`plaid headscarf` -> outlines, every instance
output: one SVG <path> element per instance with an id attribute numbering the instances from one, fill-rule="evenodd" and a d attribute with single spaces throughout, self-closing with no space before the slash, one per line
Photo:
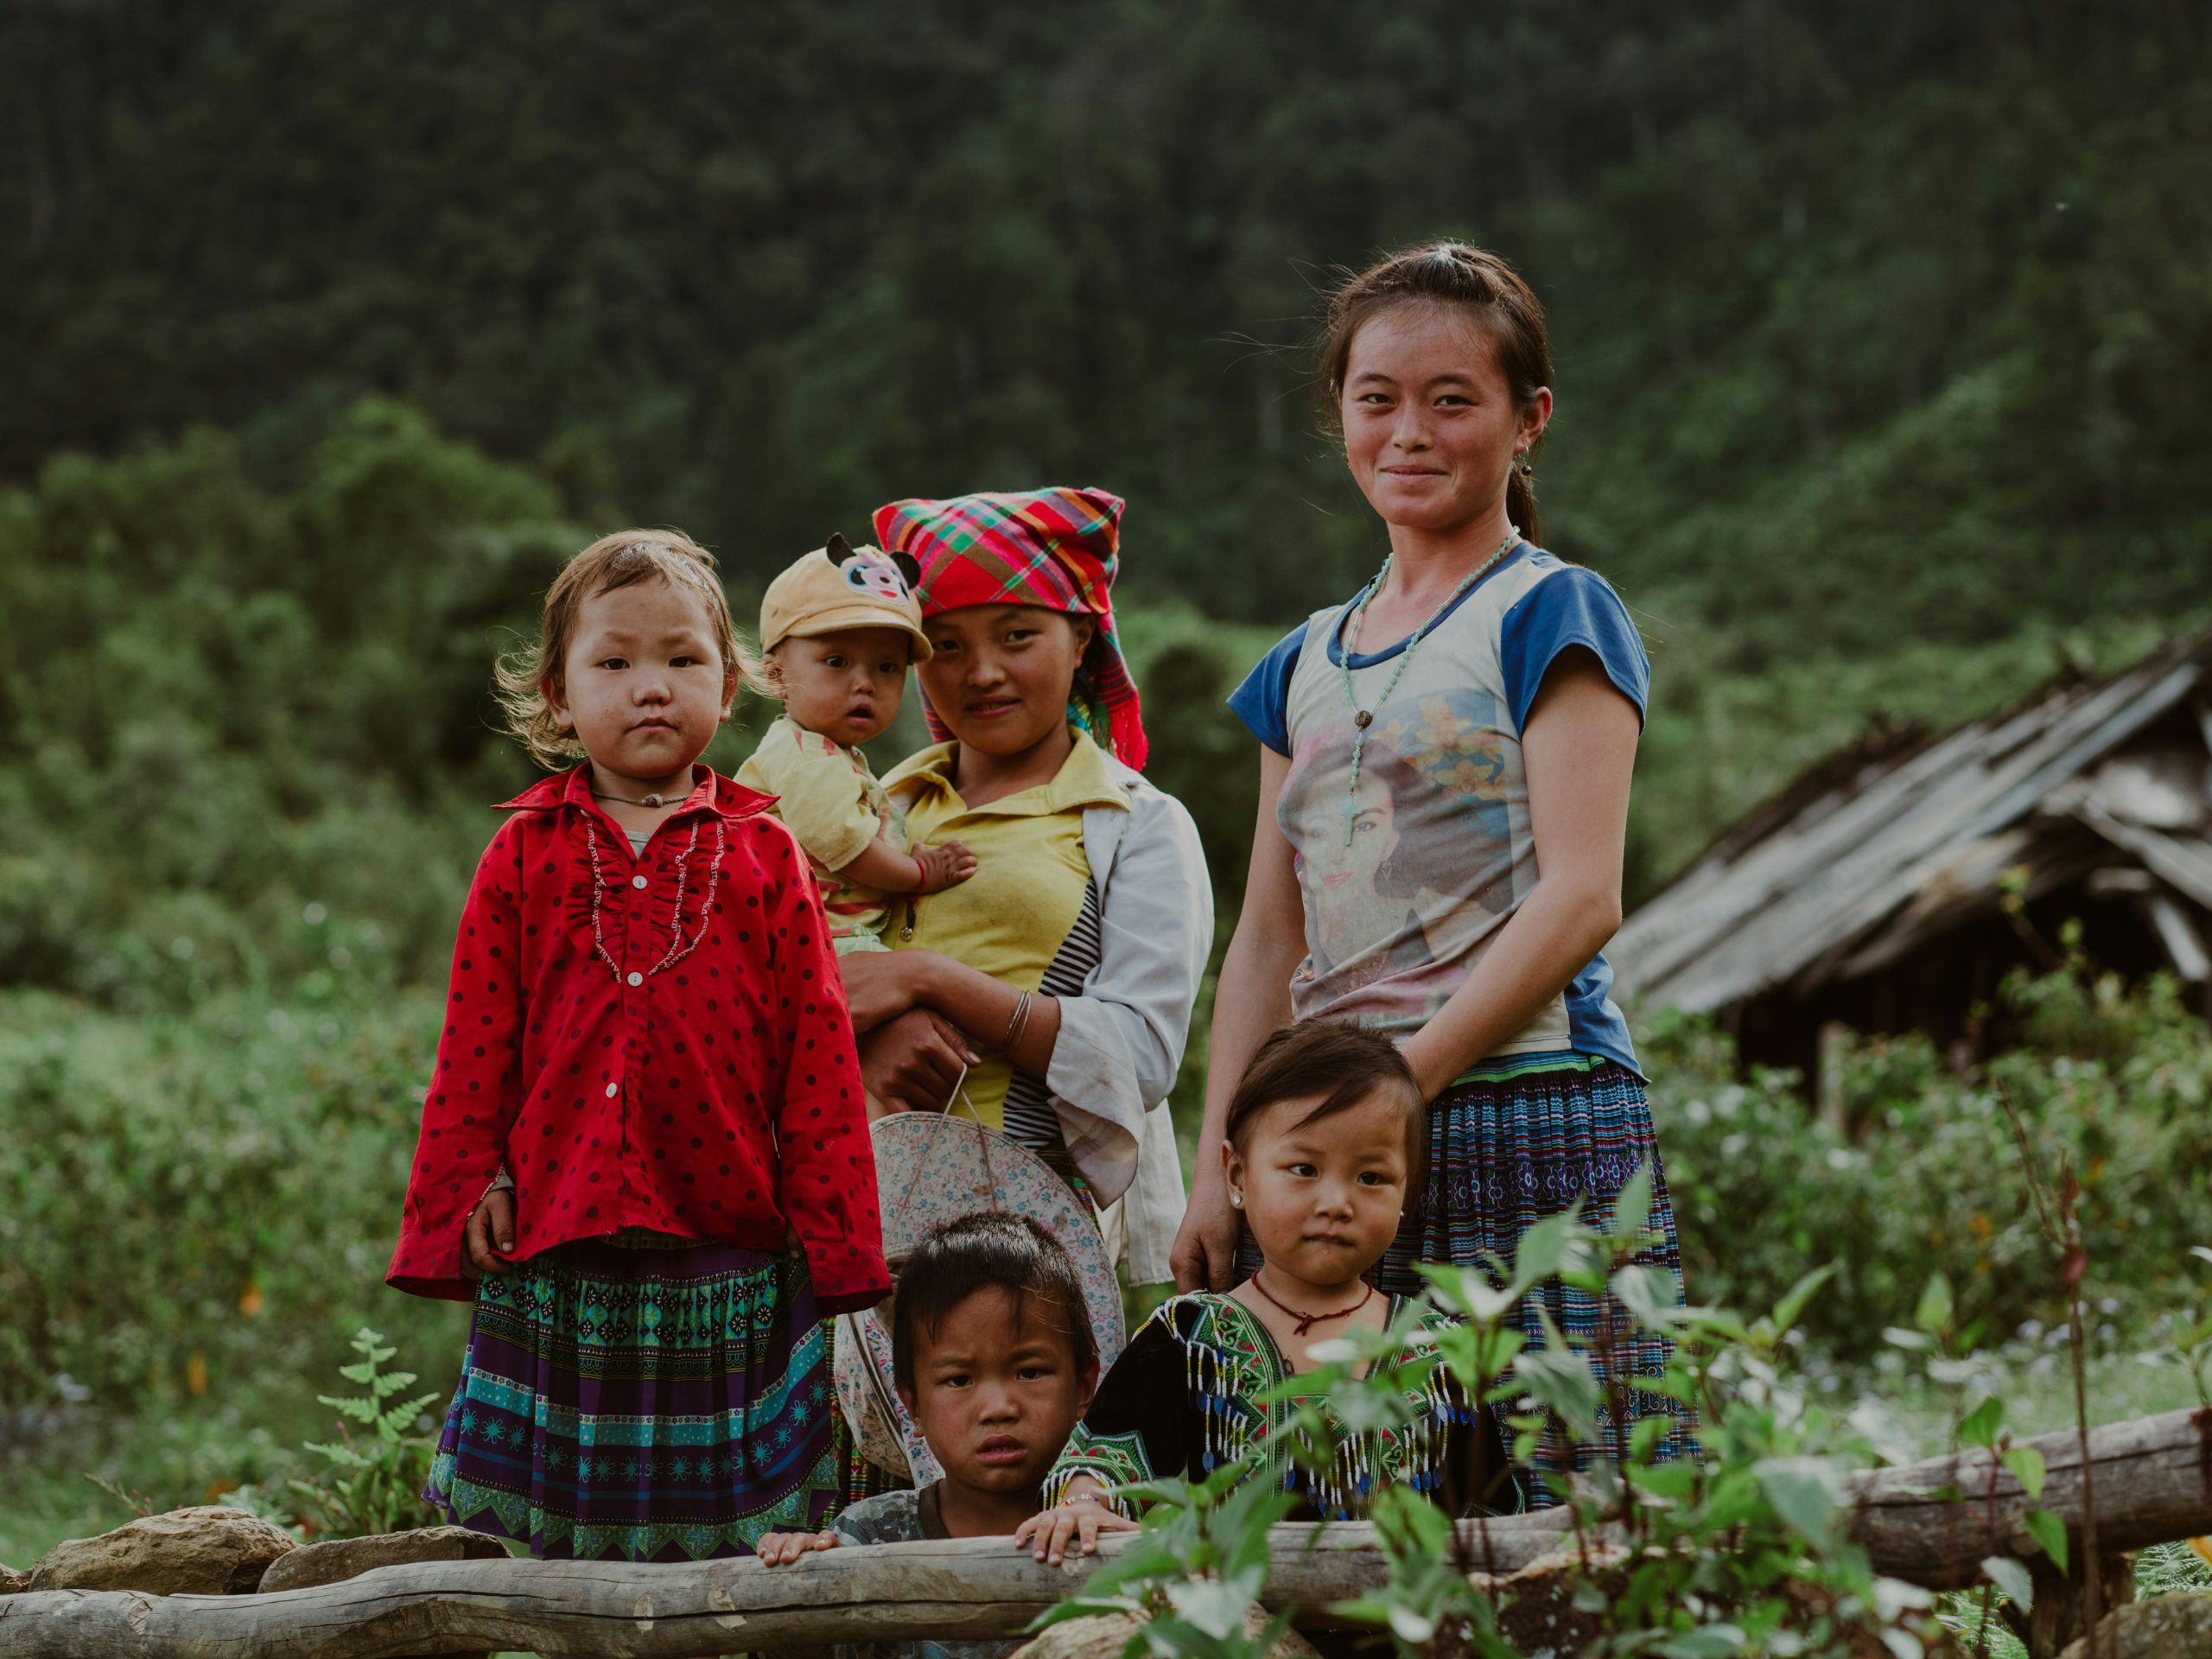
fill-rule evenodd
<path id="1" fill-rule="evenodd" d="M 1148 753 L 1137 693 L 1116 634 L 1109 592 L 1117 570 L 1118 524 L 1124 501 L 1101 489 L 1055 487 L 1033 492 L 971 494 L 941 500 L 908 499 L 886 505 L 873 515 L 876 542 L 886 552 L 909 554 L 923 571 L 917 592 L 925 620 L 957 609 L 987 604 L 1022 604 L 1093 618 L 1096 627 L 1076 677 L 1068 717 L 1123 762 L 1141 770 Z M 950 733 L 925 700 L 931 731 L 941 741 Z"/>

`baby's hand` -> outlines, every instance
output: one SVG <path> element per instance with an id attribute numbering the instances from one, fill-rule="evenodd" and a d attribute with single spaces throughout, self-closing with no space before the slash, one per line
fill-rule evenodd
<path id="1" fill-rule="evenodd" d="M 769 1533 L 762 1535 L 756 1546 L 756 1555 L 766 1567 L 792 1563 L 805 1553 L 836 1549 L 842 1541 L 835 1532 L 825 1529 L 817 1533 Z"/>
<path id="2" fill-rule="evenodd" d="M 1096 1554 L 1097 1541 L 1103 1533 L 1139 1531 L 1138 1523 L 1122 1516 L 1103 1502 L 1099 1486 L 1086 1477 L 1077 1477 L 1058 1505 L 1045 1510 L 1022 1522 L 1014 1535 L 1016 1548 L 1031 1548 L 1035 1560 L 1060 1566 L 1070 1545 L 1079 1541 L 1081 1554 Z"/>
<path id="3" fill-rule="evenodd" d="M 925 894 L 938 892 L 965 881 L 975 874 L 979 863 L 975 855 L 961 842 L 948 842 L 941 845 L 917 847 L 911 855 L 920 867 L 922 880 L 918 892 Z"/>

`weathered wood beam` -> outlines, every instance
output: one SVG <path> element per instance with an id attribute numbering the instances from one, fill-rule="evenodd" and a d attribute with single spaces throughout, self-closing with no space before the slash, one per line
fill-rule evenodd
<path id="1" fill-rule="evenodd" d="M 668 1656 L 907 1639 L 1002 1637 L 1018 1632 L 1115 1553 L 1046 1568 L 1001 1538 L 837 1549 L 772 1571 L 748 1560 L 652 1566 L 546 1560 L 443 1562 L 384 1568 L 337 1583 L 270 1595 L 163 1598 L 116 1592 L 48 1592 L 0 1598 L 0 1653 L 10 1659 L 396 1659 L 405 1655 L 504 1649 L 653 1658 Z M 2031 1504 L 2011 1475 L 1979 1452 L 1853 1477 L 1851 1531 L 1883 1573 L 1938 1589 L 1971 1584 L 1986 1554 L 2029 1552 L 2018 1519 L 2031 1506 L 2052 1510 L 2078 1533 L 2081 1484 L 2077 1437 L 2069 1433 L 2036 1439 L 2048 1471 L 2041 1499 Z M 2095 1429 L 2091 1435 L 2101 1548 L 2113 1552 L 2212 1531 L 2212 1414 L 2183 1411 Z M 1379 1584 L 1388 1567 L 1370 1526 L 1278 1527 L 1267 1603 L 1319 1611 Z M 1469 1567 L 1508 1573 L 1563 1543 L 1556 1512 L 1462 1525 Z"/>
<path id="2" fill-rule="evenodd" d="M 2078 1437 L 2070 1430 L 2028 1440 L 2044 1457 L 2046 1472 L 2042 1495 L 2033 1501 L 1991 1453 L 1979 1449 L 1897 1468 L 1862 1472 L 1848 1483 L 1854 1507 L 1849 1529 L 1883 1573 L 1936 1589 L 1960 1588 L 1976 1581 L 1980 1560 L 1992 1554 L 2035 1555 L 2020 1519 L 2031 1508 L 2050 1511 L 2067 1524 L 2072 1555 L 2081 1554 L 2082 1458 Z M 2184 1410 L 2093 1428 L 2088 1436 L 2100 1551 L 2113 1554 L 2212 1532 L 2212 1410 Z M 1942 1495 L 1955 1488 L 1963 1503 Z"/>

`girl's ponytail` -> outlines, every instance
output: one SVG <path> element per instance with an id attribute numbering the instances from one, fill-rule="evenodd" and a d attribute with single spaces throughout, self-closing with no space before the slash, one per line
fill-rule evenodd
<path id="1" fill-rule="evenodd" d="M 1389 255 L 1360 272 L 1349 274 L 1330 296 L 1319 346 L 1319 370 L 1314 385 L 1318 418 L 1325 435 L 1341 442 L 1340 400 L 1352 340 L 1360 327 L 1381 311 L 1401 303 L 1442 305 L 1462 310 L 1481 327 L 1492 342 L 1498 365 L 1516 403 L 1525 409 L 1553 379 L 1542 305 L 1520 275 L 1496 254 L 1463 244 L 1446 242 L 1410 248 Z M 1506 485 L 1508 514 L 1527 540 L 1541 544 L 1541 527 L 1533 480 L 1516 461 Z M 1540 436 L 1525 458 L 1532 467 L 1542 441 Z"/>
<path id="2" fill-rule="evenodd" d="M 1529 471 L 1524 473 L 1517 460 L 1510 471 L 1506 491 L 1506 506 L 1508 517 L 1526 539 L 1533 544 L 1541 545 L 1541 523 L 1533 477 L 1533 464 Z"/>

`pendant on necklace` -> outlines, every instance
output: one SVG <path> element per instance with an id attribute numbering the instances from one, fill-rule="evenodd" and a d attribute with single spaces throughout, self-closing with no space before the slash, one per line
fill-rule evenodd
<path id="1" fill-rule="evenodd" d="M 1356 712 L 1355 721 L 1356 727 L 1363 730 L 1370 724 L 1374 716 L 1372 711 L 1363 711 Z"/>
<path id="2" fill-rule="evenodd" d="M 644 797 L 640 804 L 650 808 L 658 808 L 664 804 L 664 798 L 658 793 L 649 793 Z"/>

